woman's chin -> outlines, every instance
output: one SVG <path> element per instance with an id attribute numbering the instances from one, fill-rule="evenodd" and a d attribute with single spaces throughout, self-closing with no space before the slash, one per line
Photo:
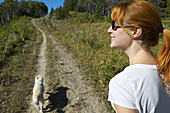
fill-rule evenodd
<path id="1" fill-rule="evenodd" d="M 112 44 L 110 44 L 111 49 L 112 48 L 114 48 L 116 47 Z"/>

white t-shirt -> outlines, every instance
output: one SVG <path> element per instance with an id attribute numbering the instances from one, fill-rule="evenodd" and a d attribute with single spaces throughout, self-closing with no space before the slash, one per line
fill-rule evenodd
<path id="1" fill-rule="evenodd" d="M 138 113 L 170 113 L 170 98 L 163 87 L 160 79 L 156 65 L 134 64 L 136 65 L 132 65 L 125 68 L 124 71 L 118 74 L 114 77 L 111 80 L 109 84 L 109 94 L 108 101 L 110 101 L 114 109 L 115 109 L 113 105 L 114 104 L 124 107 L 132 109 L 136 109 L 140 112 Z"/>

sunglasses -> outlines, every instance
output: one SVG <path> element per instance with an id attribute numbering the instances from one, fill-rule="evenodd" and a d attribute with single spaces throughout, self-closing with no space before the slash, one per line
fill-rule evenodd
<path id="1" fill-rule="evenodd" d="M 115 26 L 115 22 L 116 21 L 112 20 L 112 29 L 116 31 L 118 28 L 121 28 L 121 26 Z M 122 26 L 125 28 L 133 27 L 135 26 Z"/>

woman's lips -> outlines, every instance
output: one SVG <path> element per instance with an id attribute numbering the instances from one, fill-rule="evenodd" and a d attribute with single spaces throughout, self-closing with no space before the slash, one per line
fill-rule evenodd
<path id="1" fill-rule="evenodd" d="M 111 37 L 111 41 L 113 41 L 115 38 L 116 37 Z"/>

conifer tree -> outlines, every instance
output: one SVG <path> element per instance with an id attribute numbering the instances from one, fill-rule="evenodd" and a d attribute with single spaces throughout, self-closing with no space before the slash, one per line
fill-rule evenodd
<path id="1" fill-rule="evenodd" d="M 60 6 L 60 8 L 56 8 L 55 13 L 56 19 L 61 20 L 62 18 L 62 20 L 66 18 L 67 14 L 65 10 Z"/>
<path id="2" fill-rule="evenodd" d="M 54 14 L 55 11 L 54 10 L 52 6 L 50 13 L 49 14 L 49 18 L 51 19 Z"/>
<path id="3" fill-rule="evenodd" d="M 165 17 L 166 16 L 166 12 L 165 11 L 167 7 L 167 0 L 160 0 L 159 7 L 160 5 L 160 13 L 161 17 Z"/>
<path id="4" fill-rule="evenodd" d="M 64 7 L 63 5 L 64 10 L 71 11 L 75 10 L 74 9 L 75 4 L 74 0 L 65 0 L 64 3 Z"/>
<path id="5" fill-rule="evenodd" d="M 165 10 L 165 17 L 170 18 L 170 0 L 167 1 L 167 6 Z"/>
<path id="6" fill-rule="evenodd" d="M 102 20 L 103 19 L 102 12 L 102 7 L 101 7 L 99 2 L 98 2 L 96 7 L 95 10 L 94 16 L 96 20 Z"/>

